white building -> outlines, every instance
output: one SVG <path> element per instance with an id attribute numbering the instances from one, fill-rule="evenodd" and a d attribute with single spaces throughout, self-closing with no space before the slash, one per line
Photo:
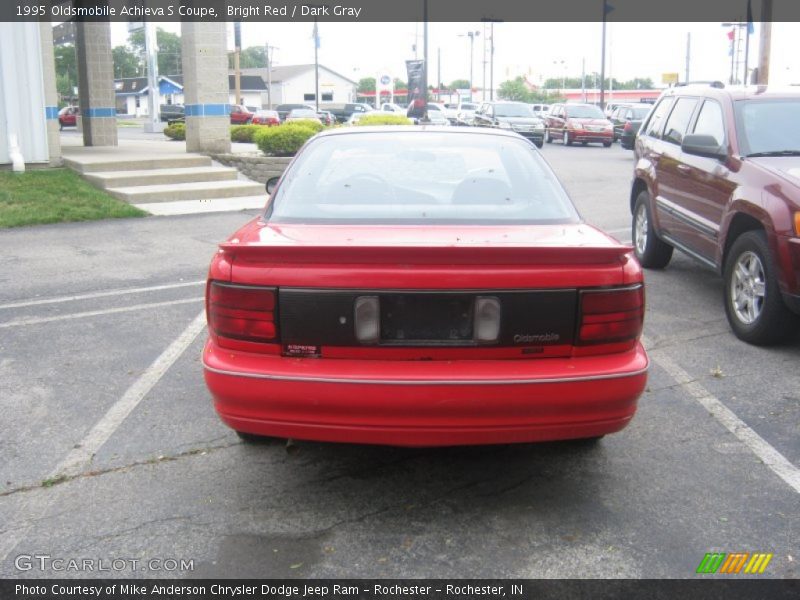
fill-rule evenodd
<path id="1" fill-rule="evenodd" d="M 260 76 L 265 83 L 271 82 L 271 96 L 270 101 L 273 106 L 286 103 L 314 103 L 316 99 L 315 92 L 315 64 L 274 66 L 270 70 L 263 68 L 242 69 L 243 74 Z M 319 65 L 319 103 L 341 103 L 354 102 L 356 97 L 357 82 L 331 70 L 323 65 Z M 263 105 L 267 105 L 268 101 L 265 94 Z"/>
<path id="2" fill-rule="evenodd" d="M 148 83 L 146 77 L 115 79 L 116 107 L 117 113 L 130 116 L 143 117 L 148 115 Z M 266 85 L 258 75 L 242 75 L 240 83 L 241 98 L 246 106 L 261 108 L 266 105 Z M 162 104 L 184 104 L 183 79 L 180 75 L 159 77 L 159 93 Z M 229 104 L 237 104 L 235 96 L 235 76 L 231 74 L 229 78 Z"/>

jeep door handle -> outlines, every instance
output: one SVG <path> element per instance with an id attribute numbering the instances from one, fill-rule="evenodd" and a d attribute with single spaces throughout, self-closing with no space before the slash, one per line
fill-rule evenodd
<path id="1" fill-rule="evenodd" d="M 691 170 L 691 167 L 688 166 L 684 164 L 678 164 L 676 169 L 682 173 L 688 174 Z"/>

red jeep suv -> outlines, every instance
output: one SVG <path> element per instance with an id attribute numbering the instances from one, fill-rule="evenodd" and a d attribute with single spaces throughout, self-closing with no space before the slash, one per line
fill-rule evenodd
<path id="1" fill-rule="evenodd" d="M 664 268 L 676 247 L 721 274 L 724 280 L 724 304 L 730 326 L 740 339 L 753 344 L 766 345 L 785 340 L 797 330 L 800 312 L 800 90 L 780 90 L 759 86 L 727 89 L 720 83 L 677 86 L 665 91 L 641 127 L 635 142 L 635 163 L 630 205 L 633 216 L 632 234 L 635 253 L 645 268 Z"/>

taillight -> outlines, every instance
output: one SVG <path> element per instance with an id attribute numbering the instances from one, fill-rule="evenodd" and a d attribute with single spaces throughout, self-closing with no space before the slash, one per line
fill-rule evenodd
<path id="1" fill-rule="evenodd" d="M 628 132 L 632 131 L 632 125 L 630 121 L 626 122 L 623 128 L 623 131 Z"/>
<path id="2" fill-rule="evenodd" d="M 638 339 L 642 332 L 644 312 L 644 290 L 642 285 L 610 290 L 586 290 L 581 293 L 581 318 L 577 343 L 581 345 L 611 343 Z"/>
<path id="3" fill-rule="evenodd" d="M 211 281 L 207 291 L 207 315 L 209 328 L 218 336 L 252 342 L 264 343 L 277 341 L 278 334 L 275 319 L 276 289 L 272 288 L 231 284 Z"/>

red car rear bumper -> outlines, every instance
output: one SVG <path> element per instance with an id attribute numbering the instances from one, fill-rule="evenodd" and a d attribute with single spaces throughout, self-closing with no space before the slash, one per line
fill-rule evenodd
<path id="1" fill-rule="evenodd" d="M 628 352 L 596 357 L 513 360 L 446 361 L 394 361 L 294 358 L 222 350 L 209 339 L 204 350 L 205 379 L 214 399 L 216 409 L 224 423 L 237 430 L 260 435 L 322 441 L 409 446 L 439 446 L 531 442 L 592 437 L 623 430 L 635 413 L 637 401 L 646 384 L 648 360 L 641 344 Z"/>

